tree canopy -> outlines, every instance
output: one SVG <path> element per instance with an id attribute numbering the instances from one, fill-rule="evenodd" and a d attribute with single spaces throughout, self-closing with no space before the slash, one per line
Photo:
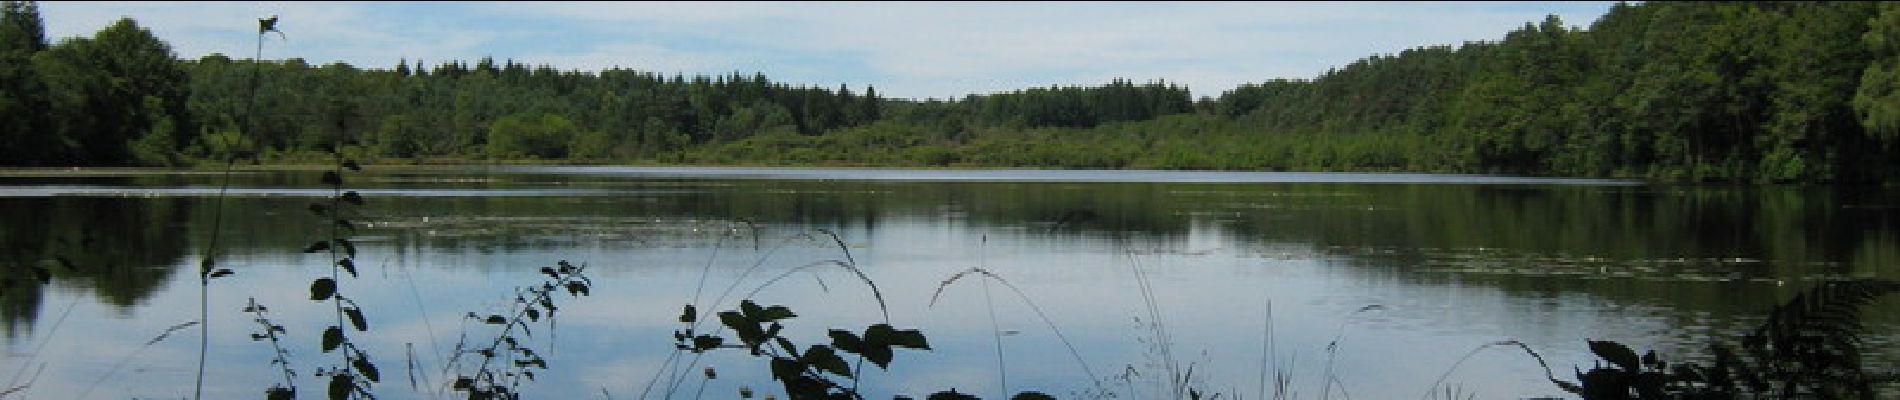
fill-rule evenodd
<path id="1" fill-rule="evenodd" d="M 1586 27 L 1552 17 L 1527 23 L 1494 40 L 1430 46 L 1364 58 L 1307 79 L 1270 79 L 1195 100 L 1179 85 L 1118 79 L 1096 86 L 1050 86 L 947 100 L 885 99 L 872 87 L 796 85 L 772 81 L 762 75 L 670 76 L 633 70 L 567 71 L 511 60 L 441 61 L 403 60 L 385 69 L 299 60 L 243 60 L 218 54 L 178 61 L 165 43 L 127 18 L 86 37 L 47 43 L 35 2 L 6 2 L 0 22 L 0 133 L 0 163 L 8 165 L 169 165 L 255 150 L 277 159 L 340 148 L 371 158 L 560 159 L 578 162 L 825 164 L 1470 172 L 1723 181 L 1882 182 L 1900 172 L 1894 153 L 1900 138 L 1900 5 L 1856 2 L 1621 2 Z"/>

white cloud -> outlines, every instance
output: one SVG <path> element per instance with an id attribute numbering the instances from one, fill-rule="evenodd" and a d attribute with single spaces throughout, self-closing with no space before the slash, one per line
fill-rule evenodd
<path id="1" fill-rule="evenodd" d="M 766 60 L 735 53 L 681 50 L 657 44 L 643 43 L 607 43 L 581 53 L 545 53 L 528 55 L 521 59 L 534 64 L 546 64 L 568 69 L 595 71 L 611 68 L 622 68 L 656 72 L 663 74 L 709 72 L 729 69 L 747 72 L 763 70 L 766 66 Z"/>
<path id="2" fill-rule="evenodd" d="M 1374 53 L 1390 53 L 1413 47 L 1497 38 L 1510 29 L 1568 6 L 1392 3 L 1193 3 L 1189 4 L 993 3 L 712 4 L 703 6 L 586 3 L 552 5 L 522 5 L 509 11 L 594 22 L 594 28 L 616 33 L 680 36 L 753 47 L 855 58 L 872 77 L 881 78 L 886 94 L 911 97 L 952 97 L 959 94 L 1055 84 L 1095 84 L 1107 79 L 1079 80 L 1084 77 L 1115 76 L 1141 80 L 1161 78 L 1188 83 L 1201 94 L 1213 94 L 1241 83 L 1284 77 L 1303 78 Z M 1603 7 L 1580 7 L 1589 10 L 1566 18 L 1574 24 L 1588 23 Z M 1041 77 L 1042 82 L 1022 82 L 1025 76 Z"/>

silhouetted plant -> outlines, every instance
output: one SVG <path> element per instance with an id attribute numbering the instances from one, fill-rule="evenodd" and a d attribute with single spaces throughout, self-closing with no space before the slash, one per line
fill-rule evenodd
<path id="1" fill-rule="evenodd" d="M 1719 342 L 1710 345 L 1715 360 L 1708 366 L 1691 363 L 1669 364 L 1652 350 L 1639 357 L 1625 345 L 1611 341 L 1589 341 L 1591 351 L 1604 361 L 1587 372 L 1578 371 L 1576 384 L 1553 379 L 1561 388 L 1589 399 L 1659 399 L 1666 398 L 1725 399 L 1741 397 L 1874 399 L 1873 379 L 1862 367 L 1860 333 L 1864 328 L 1859 311 L 1877 299 L 1900 290 L 1900 283 L 1884 280 L 1858 279 L 1824 282 L 1775 308 L 1765 323 L 1741 339 L 1738 352 Z"/>
<path id="2" fill-rule="evenodd" d="M 366 201 L 356 191 L 343 191 L 343 170 L 360 171 L 360 166 L 355 161 L 346 159 L 338 151 L 334 168 L 321 174 L 321 183 L 331 186 L 333 194 L 327 203 L 310 203 L 309 210 L 325 220 L 328 239 L 314 242 L 304 249 L 304 253 L 328 252 L 331 260 L 331 275 L 313 280 L 310 286 L 311 301 L 330 301 L 335 310 L 337 324 L 326 327 L 321 335 L 320 344 L 323 352 L 339 352 L 341 365 L 317 369 L 316 376 L 329 376 L 328 393 L 330 399 L 344 399 L 358 396 L 374 398 L 370 390 L 372 383 L 380 381 L 380 373 L 365 351 L 352 341 L 343 328 L 346 319 L 354 331 L 363 332 L 368 330 L 368 324 L 360 304 L 342 292 L 339 280 L 344 272 L 356 278 L 357 272 L 354 260 L 358 251 L 345 234 L 353 234 L 356 228 L 352 207 L 361 207 Z"/>
<path id="3" fill-rule="evenodd" d="M 546 370 L 547 360 L 522 342 L 533 334 L 529 324 L 547 319 L 549 329 L 553 329 L 555 316 L 559 309 L 554 300 L 557 291 L 565 291 L 573 297 L 589 295 L 593 281 L 584 275 L 585 265 L 574 265 L 564 260 L 551 267 L 542 267 L 539 272 L 549 277 L 540 284 L 516 289 L 517 293 L 506 315 L 500 314 L 479 315 L 474 312 L 468 312 L 464 318 L 486 325 L 496 326 L 499 330 L 487 344 L 480 347 L 470 348 L 465 341 L 456 345 L 457 350 L 449 362 L 452 368 L 463 355 L 473 354 L 481 357 L 480 363 L 468 374 L 458 375 L 452 385 L 453 390 L 467 392 L 468 399 L 519 399 L 518 387 L 522 379 L 535 380 L 534 369 Z"/>
<path id="4" fill-rule="evenodd" d="M 260 326 L 261 332 L 255 332 L 251 334 L 252 341 L 268 341 L 273 349 L 273 357 L 270 363 L 279 368 L 284 380 L 279 384 L 274 384 L 266 390 L 266 398 L 271 400 L 286 399 L 292 399 L 296 398 L 295 375 L 289 360 L 289 352 L 282 346 L 283 334 L 287 333 L 285 327 L 275 323 L 266 315 L 268 311 L 267 307 L 256 302 L 255 298 L 250 298 L 242 311 L 254 314 L 253 321 Z"/>
<path id="5" fill-rule="evenodd" d="M 697 305 L 691 303 L 684 305 L 678 321 L 685 326 L 673 334 L 678 353 L 693 353 L 694 358 L 719 349 L 745 349 L 751 356 L 765 360 L 772 376 L 791 399 L 864 399 L 859 389 L 863 361 L 868 361 L 880 368 L 888 370 L 895 357 L 895 349 L 931 350 L 927 338 L 920 330 L 897 329 L 891 325 L 883 294 L 872 280 L 859 269 L 842 239 L 831 230 L 813 230 L 838 248 L 844 258 L 807 263 L 787 270 L 769 279 L 742 297 L 736 309 L 716 313 L 719 326 L 709 333 L 699 330 L 704 320 Z M 829 343 L 802 347 L 784 335 L 786 328 L 783 322 L 798 316 L 789 307 L 782 305 L 762 306 L 751 299 L 763 289 L 794 274 L 824 267 L 838 267 L 850 272 L 869 288 L 885 322 L 870 325 L 860 331 L 841 329 L 828 330 Z M 764 266 L 767 258 L 794 239 L 819 240 L 821 236 L 805 233 L 790 237 L 770 249 L 739 276 L 740 280 Z M 928 399 L 975 398 L 952 389 L 931 394 Z M 1051 397 L 1037 392 L 1022 392 L 1013 399 L 1045 399 Z M 735 281 L 711 304 L 720 304 L 741 282 Z M 750 387 L 740 387 L 740 398 L 751 398 L 754 394 Z M 840 352 L 857 355 L 856 365 L 849 364 Z M 713 379 L 717 372 L 708 367 L 703 374 L 707 379 Z M 747 220 L 756 241 L 757 227 Z M 676 377 L 668 392 L 678 386 Z M 680 371 L 691 370 L 692 363 Z M 725 330 L 731 330 L 731 336 L 724 335 Z"/>
<path id="6" fill-rule="evenodd" d="M 838 352 L 855 354 L 883 369 L 888 369 L 896 348 L 930 350 L 927 339 L 920 331 L 895 329 L 890 324 L 873 324 L 860 333 L 839 329 L 829 330 L 830 344 L 800 347 L 782 334 L 785 328 L 781 321 L 797 317 L 794 312 L 782 305 L 763 307 L 749 300 L 742 300 L 737 310 L 719 312 L 717 316 L 722 325 L 732 331 L 737 343 L 729 343 L 725 337 L 718 334 L 696 334 L 690 327 L 675 334 L 677 348 L 698 354 L 722 348 L 745 349 L 753 356 L 767 358 L 773 379 L 780 382 L 787 395 L 794 399 L 863 399 L 856 385 L 857 374 Z M 680 321 L 689 325 L 698 321 L 694 309 L 689 305 L 683 312 Z M 842 383 L 841 378 L 851 380 L 851 384 Z"/>
<path id="7" fill-rule="evenodd" d="M 223 154 L 225 163 L 214 205 L 212 231 L 200 263 L 200 345 L 193 399 L 201 398 L 205 371 L 206 357 L 209 346 L 209 327 L 208 320 L 209 308 L 208 290 L 210 280 L 234 274 L 234 270 L 216 267 L 216 253 L 221 233 L 224 200 L 229 189 L 233 166 L 239 159 L 248 157 L 255 161 L 255 154 L 233 153 Z M 249 85 L 250 93 L 247 100 L 247 132 L 256 132 L 255 110 L 259 64 L 261 57 L 263 40 L 267 32 L 279 32 L 276 27 L 277 17 L 273 16 L 267 19 L 259 19 L 256 55 L 253 59 L 252 78 Z M 224 143 L 224 149 L 235 149 L 235 143 Z M 229 136 L 219 135 L 221 140 L 230 140 Z"/>

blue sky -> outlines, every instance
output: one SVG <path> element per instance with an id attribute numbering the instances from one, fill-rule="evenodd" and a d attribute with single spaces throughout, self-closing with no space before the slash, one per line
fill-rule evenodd
<path id="1" fill-rule="evenodd" d="M 842 3 L 598 2 L 45 2 L 40 5 L 50 37 L 88 36 L 121 16 L 130 16 L 168 42 L 182 59 L 217 53 L 248 59 L 254 50 L 254 20 L 260 16 L 279 15 L 287 40 L 273 38 L 265 44 L 265 59 L 300 57 L 315 65 L 339 61 L 366 68 L 392 68 L 398 60 L 474 60 L 486 56 L 571 70 L 595 71 L 612 66 L 671 74 L 762 73 L 776 81 L 825 87 L 874 85 L 884 97 L 942 98 L 1053 85 L 1096 85 L 1118 77 L 1141 81 L 1163 79 L 1188 86 L 1196 96 L 1213 96 L 1240 84 L 1278 78 L 1307 78 L 1365 56 L 1423 46 L 1499 39 L 1509 30 L 1555 13 L 1571 26 L 1586 26 L 1609 9 L 1610 2 L 1212 2 L 1208 3 L 866 2 Z"/>

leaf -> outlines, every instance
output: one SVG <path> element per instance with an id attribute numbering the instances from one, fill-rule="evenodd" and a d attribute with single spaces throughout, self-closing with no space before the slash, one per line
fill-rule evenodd
<path id="1" fill-rule="evenodd" d="M 889 324 L 875 324 L 866 328 L 863 338 L 866 344 L 872 346 L 889 346 L 891 344 L 891 337 L 895 331 Z"/>
<path id="2" fill-rule="evenodd" d="M 323 332 L 321 345 L 322 351 L 327 353 L 336 349 L 343 343 L 345 338 L 342 329 L 336 326 L 330 326 Z"/>
<path id="3" fill-rule="evenodd" d="M 777 358 L 772 358 L 769 364 L 774 379 L 784 382 L 791 382 L 800 376 L 801 368 L 792 361 L 787 359 Z"/>
<path id="4" fill-rule="evenodd" d="M 354 328 L 360 332 L 367 331 L 367 324 L 363 314 L 358 308 L 345 308 L 344 312 L 350 321 Z M 376 381 L 377 379 L 372 378 L 371 381 Z"/>
<path id="5" fill-rule="evenodd" d="M 292 400 L 296 397 L 294 388 L 273 387 L 266 390 L 266 400 Z"/>
<path id="6" fill-rule="evenodd" d="M 919 330 L 896 330 L 892 332 L 890 339 L 890 344 L 899 347 L 914 349 L 931 350 L 926 338 Z"/>
<path id="7" fill-rule="evenodd" d="M 1629 372 L 1636 372 L 1640 370 L 1639 357 L 1627 347 L 1619 343 L 1611 341 L 1588 341 L 1589 347 L 1594 354 Z"/>
<path id="8" fill-rule="evenodd" d="M 364 204 L 364 199 L 357 191 L 348 191 L 341 194 L 340 200 L 354 205 L 361 206 Z"/>
<path id="9" fill-rule="evenodd" d="M 833 351 L 829 346 L 815 345 L 807 349 L 800 361 L 827 372 L 846 377 L 853 376 L 846 362 Z"/>
<path id="10" fill-rule="evenodd" d="M 882 344 L 873 342 L 870 337 L 872 332 L 879 332 L 874 324 L 873 329 L 867 329 L 866 337 L 860 338 L 848 331 L 840 330 L 833 330 L 829 332 L 834 344 L 838 349 L 860 355 L 876 364 L 881 368 L 886 368 L 893 357 L 889 344 Z M 884 332 L 879 335 L 889 335 Z"/>
<path id="11" fill-rule="evenodd" d="M 471 377 L 458 377 L 452 384 L 452 389 L 461 390 L 473 389 L 474 381 Z"/>
<path id="12" fill-rule="evenodd" d="M 580 282 L 570 282 L 566 284 L 566 288 L 570 294 L 570 295 L 581 296 L 589 295 L 589 287 L 587 284 Z"/>
<path id="13" fill-rule="evenodd" d="M 889 364 L 893 358 L 893 354 L 891 350 L 888 346 L 867 346 L 861 354 L 868 360 L 879 366 L 882 369 L 888 369 Z"/>
<path id="14" fill-rule="evenodd" d="M 723 338 L 721 337 L 709 335 L 702 335 L 693 337 L 693 350 L 696 352 L 701 352 L 713 349 L 723 345 Z"/>
<path id="15" fill-rule="evenodd" d="M 340 247 L 344 249 L 347 256 L 352 258 L 357 255 L 357 251 L 352 242 L 347 239 L 339 238 L 334 240 Z"/>
<path id="16" fill-rule="evenodd" d="M 484 323 L 497 325 L 506 324 L 507 320 L 503 317 L 499 315 L 490 315 L 484 319 Z"/>
<path id="17" fill-rule="evenodd" d="M 330 278 L 325 277 L 314 280 L 310 286 L 311 300 L 316 301 L 321 301 L 329 299 L 336 294 L 337 286 L 336 281 Z"/>
<path id="18" fill-rule="evenodd" d="M 375 365 L 366 358 L 360 356 L 352 360 L 353 367 L 363 375 L 367 379 L 372 382 L 380 382 L 380 374 Z"/>
<path id="19" fill-rule="evenodd" d="M 796 317 L 796 314 L 786 307 L 781 305 L 776 305 L 765 308 L 762 313 L 757 317 L 763 322 L 767 322 Z"/>
<path id="20" fill-rule="evenodd" d="M 681 316 L 679 318 L 679 322 L 689 324 L 696 322 L 696 317 L 697 315 L 695 306 L 689 304 L 684 306 Z"/>
<path id="21" fill-rule="evenodd" d="M 358 274 L 352 259 L 345 258 L 337 261 L 337 266 L 347 272 L 353 277 L 358 277 Z"/>
<path id="22" fill-rule="evenodd" d="M 540 272 L 552 278 L 557 279 L 559 278 L 559 276 L 552 267 L 541 267 Z"/>
<path id="23" fill-rule="evenodd" d="M 934 393 L 928 396 L 927 399 L 950 400 L 964 400 L 968 399 L 972 400 L 980 398 L 967 394 L 959 393 L 954 389 Z"/>
<path id="24" fill-rule="evenodd" d="M 211 278 L 218 278 L 233 275 L 234 271 L 227 269 L 217 269 L 208 276 Z"/>
<path id="25" fill-rule="evenodd" d="M 347 400 L 350 394 L 354 389 L 353 376 L 348 374 L 335 374 L 329 383 L 328 388 L 329 398 L 333 400 Z"/>
<path id="26" fill-rule="evenodd" d="M 829 331 L 829 335 L 832 339 L 833 346 L 844 351 L 856 354 L 862 354 L 864 346 L 863 340 L 853 333 L 845 330 L 834 329 Z"/>
<path id="27" fill-rule="evenodd" d="M 330 244 L 326 241 L 318 241 L 311 244 L 302 251 L 305 253 L 314 253 L 316 252 L 330 249 Z"/>
<path id="28" fill-rule="evenodd" d="M 739 341 L 747 345 L 748 349 L 757 355 L 759 351 L 759 345 L 768 339 L 756 323 L 746 318 L 742 313 L 734 311 L 725 311 L 718 314 L 722 324 L 734 331 Z"/>
<path id="29" fill-rule="evenodd" d="M 739 311 L 741 313 L 749 320 L 763 322 L 759 317 L 763 312 L 762 308 L 750 300 L 742 300 L 740 304 Z"/>
<path id="30" fill-rule="evenodd" d="M 775 344 L 776 344 L 788 354 L 796 354 L 797 350 L 794 344 L 784 337 L 774 337 L 773 339 Z"/>
<path id="31" fill-rule="evenodd" d="M 525 308 L 524 312 L 530 321 L 538 322 L 540 315 L 539 310 L 532 308 Z"/>

